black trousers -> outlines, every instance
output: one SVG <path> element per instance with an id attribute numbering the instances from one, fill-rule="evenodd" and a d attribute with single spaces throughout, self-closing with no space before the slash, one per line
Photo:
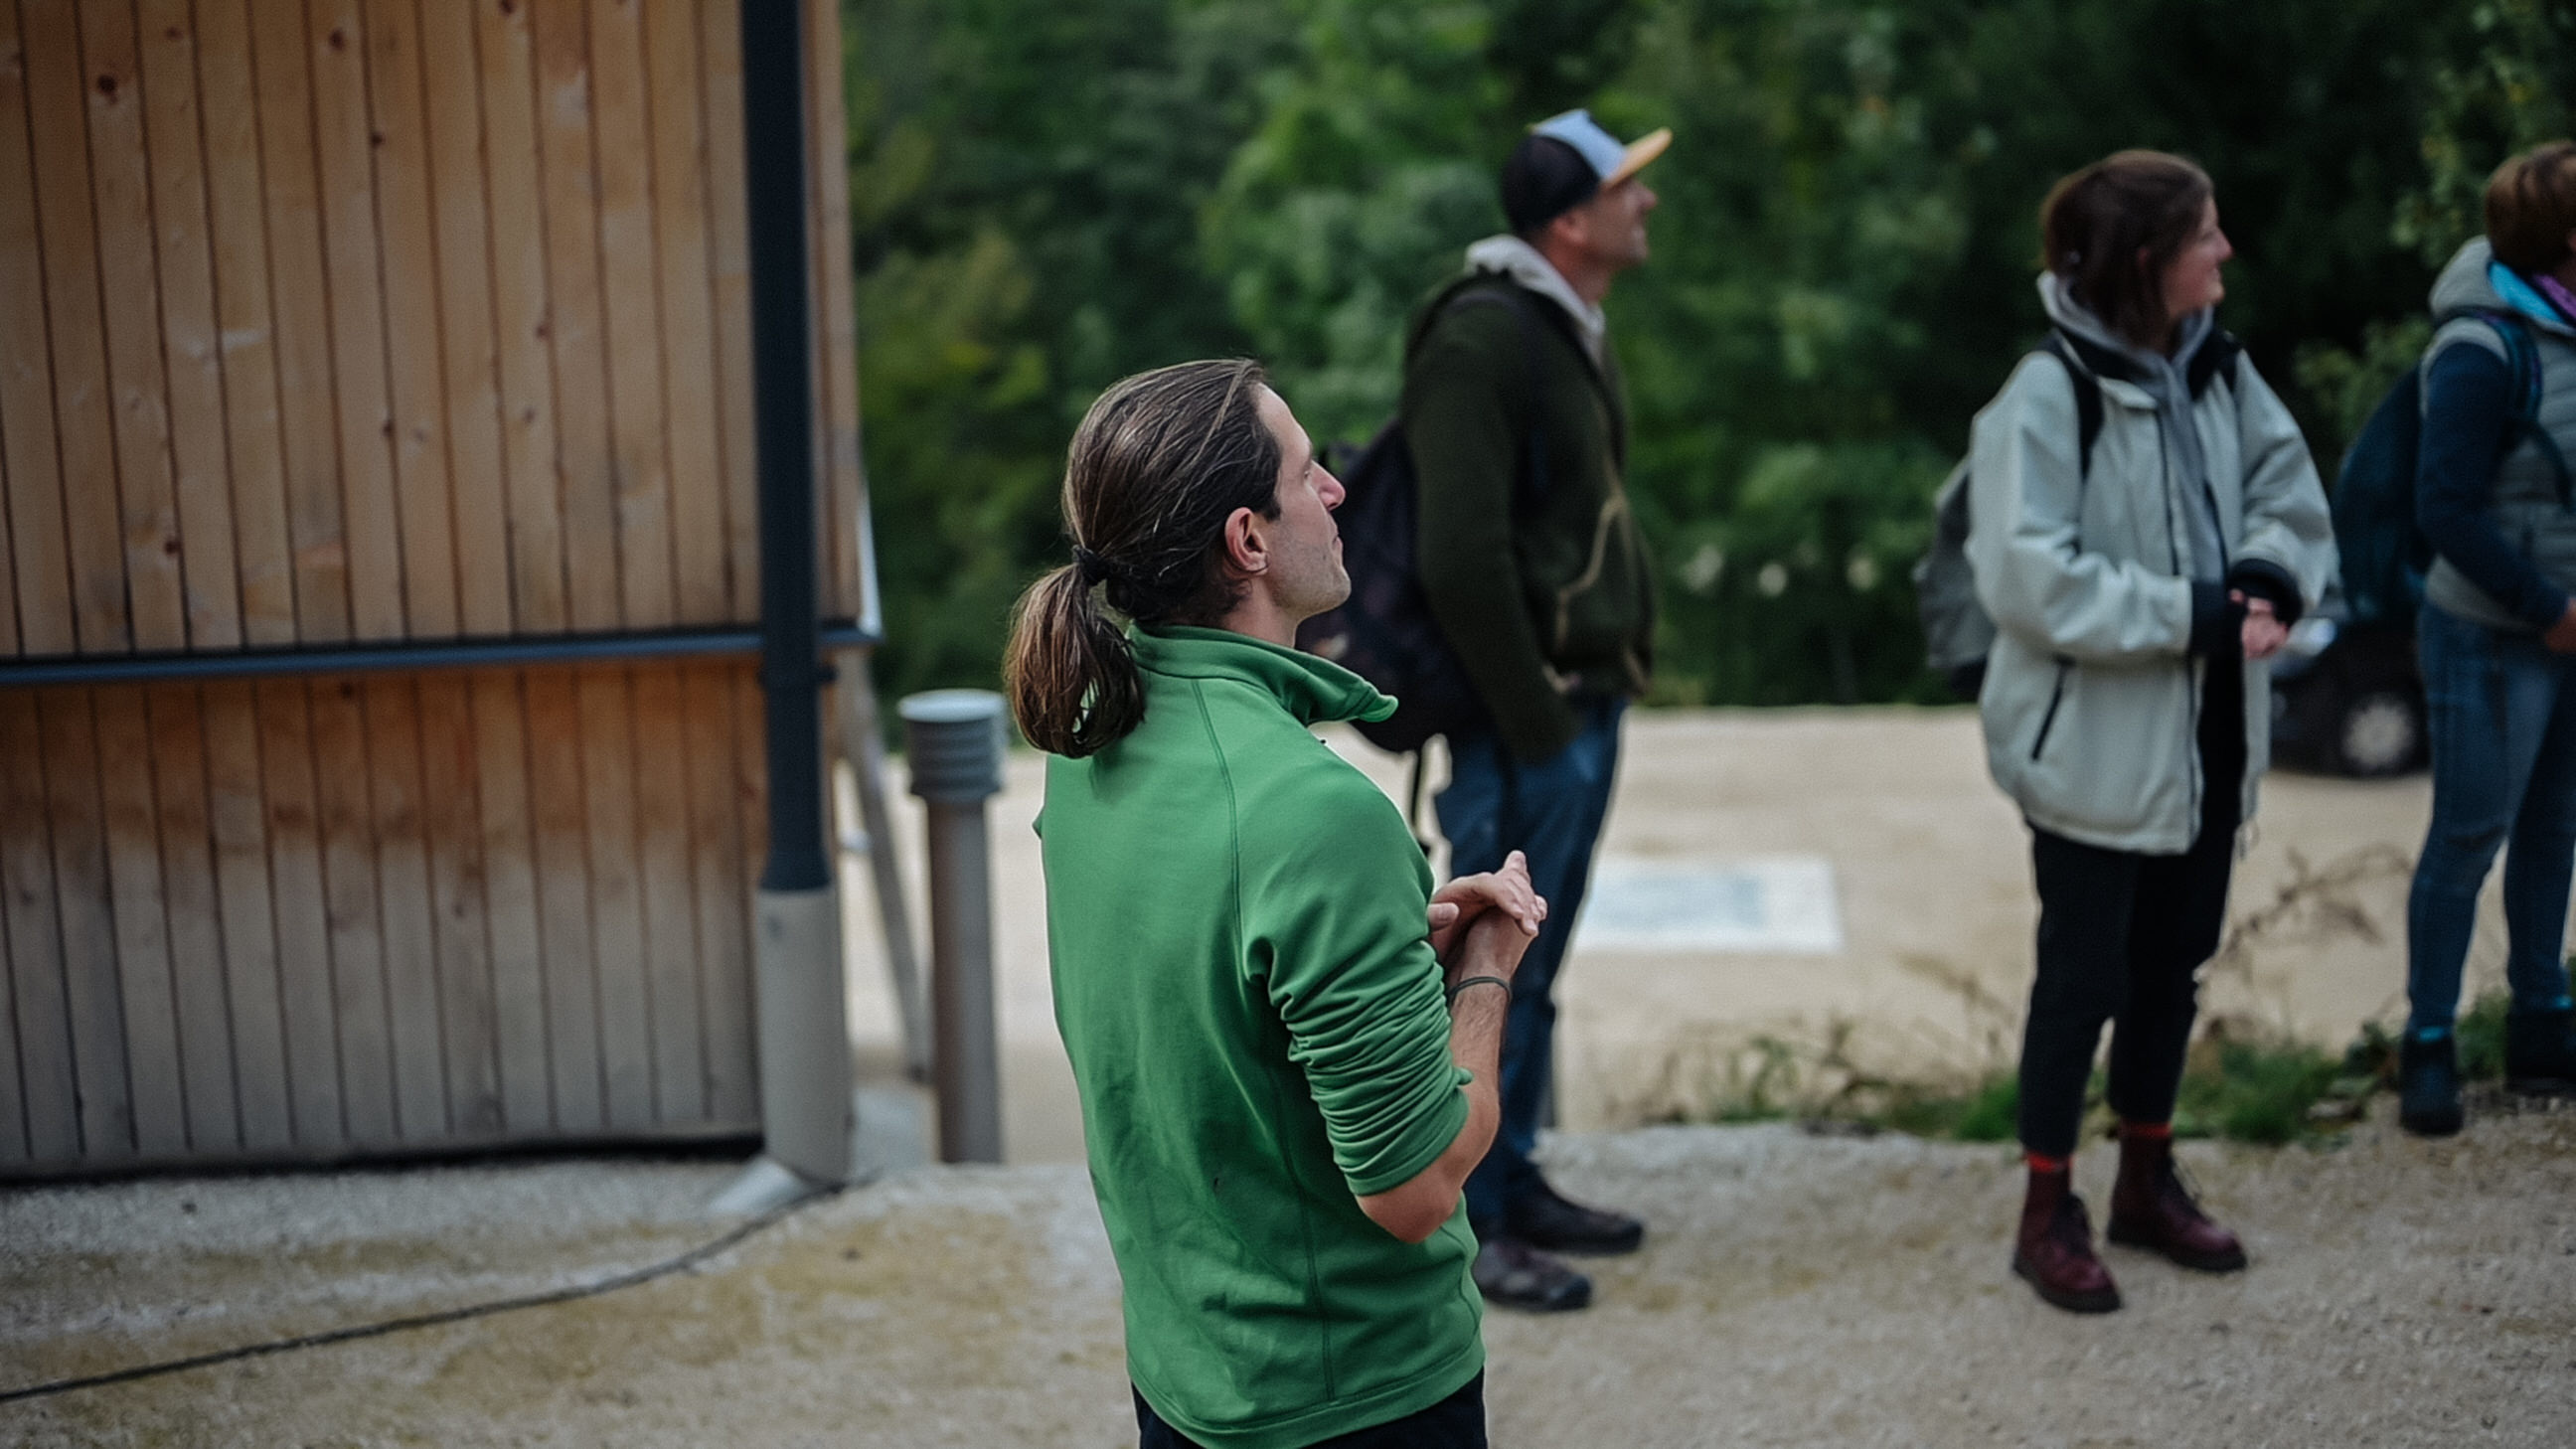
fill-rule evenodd
<path id="1" fill-rule="evenodd" d="M 2245 755 L 2242 674 L 2233 659 L 2212 662 L 2196 735 L 2205 784 L 2202 818 L 2193 844 L 2182 855 L 2152 855 L 2094 847 L 2033 827 L 2033 865 L 2041 912 L 2037 936 L 2037 967 L 2019 1067 L 2018 1133 L 2025 1149 L 2048 1156 L 2071 1156 L 2078 1142 L 2085 1090 L 2105 1022 L 2113 1025 L 2107 1089 L 2109 1105 L 2124 1120 L 2165 1123 L 2172 1115 L 2197 1006 L 2197 972 L 2220 945 L 2239 820 Z"/>
<path id="2" fill-rule="evenodd" d="M 1485 1375 L 1481 1372 L 1450 1396 L 1414 1414 L 1318 1442 L 1312 1449 L 1487 1449 L 1482 1388 Z M 1135 1395 L 1140 1449 L 1200 1449 L 1159 1417 L 1140 1395 Z"/>

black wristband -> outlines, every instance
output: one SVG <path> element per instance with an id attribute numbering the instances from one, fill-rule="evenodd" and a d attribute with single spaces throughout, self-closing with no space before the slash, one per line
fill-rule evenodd
<path id="1" fill-rule="evenodd" d="M 1464 978 L 1448 987 L 1445 993 L 1446 1000 L 1453 1005 L 1459 993 L 1471 987 L 1482 984 L 1491 984 L 1505 989 L 1508 995 L 1511 984 L 1503 978 L 1491 975 L 1477 975 Z"/>

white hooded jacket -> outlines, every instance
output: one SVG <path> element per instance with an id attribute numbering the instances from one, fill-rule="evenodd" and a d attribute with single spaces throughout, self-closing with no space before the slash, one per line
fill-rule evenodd
<path id="1" fill-rule="evenodd" d="M 1998 626 L 1980 699 L 1991 774 L 2034 825 L 2082 843 L 2143 854 L 2181 854 L 2194 844 L 2205 788 L 2195 737 L 2205 661 L 2189 653 L 2194 615 L 2196 509 L 2215 515 L 2226 559 L 2267 569 L 2295 584 L 2305 608 L 2316 607 L 2336 566 L 2326 499 L 2304 440 L 2285 407 L 2244 357 L 2205 374 L 2188 407 L 2207 490 L 2166 440 L 2154 391 L 2116 376 L 2099 375 L 2104 416 L 2086 477 L 2078 474 L 2078 417 L 2069 372 L 2056 358 L 2037 352 L 2021 364 L 1973 426 L 1968 554 L 1979 600 Z M 2245 677 L 2247 764 L 2244 780 L 2215 786 L 2242 790 L 2242 820 L 2254 816 L 2257 780 L 2269 763 L 2269 664 L 2244 662 Z"/>

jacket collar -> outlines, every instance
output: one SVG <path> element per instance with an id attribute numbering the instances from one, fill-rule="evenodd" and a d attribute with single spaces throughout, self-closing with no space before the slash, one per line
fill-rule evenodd
<path id="1" fill-rule="evenodd" d="M 1598 363 L 1604 343 L 1607 322 L 1601 307 L 1584 301 L 1545 256 L 1516 235 L 1500 234 L 1476 242 L 1466 251 L 1467 272 L 1503 275 L 1556 304 L 1573 320 L 1587 353 Z"/>
<path id="2" fill-rule="evenodd" d="M 2197 401 L 2215 376 L 2232 365 L 2243 348 L 2233 335 L 2219 330 L 2193 353 L 2183 372 L 2190 396 Z M 2145 388 L 2148 383 L 2146 372 L 2124 352 L 2116 351 L 2081 336 L 2066 334 L 2067 340 L 2083 364 L 2099 378 Z"/>
<path id="3" fill-rule="evenodd" d="M 2428 301 L 2437 323 L 2461 316 L 2509 312 L 2541 330 L 2565 339 L 2576 340 L 2576 328 L 2550 305 L 2528 281 L 2499 264 L 2493 255 L 2491 244 L 2481 235 L 2463 244 L 2436 280 Z"/>
<path id="4" fill-rule="evenodd" d="M 2152 388 L 2153 369 L 2167 364 L 2165 360 L 2117 335 L 2071 295 L 2054 273 L 2042 273 L 2037 284 L 2047 315 L 2086 366 L 2096 377 Z M 2214 376 L 2231 366 L 2242 348 L 2233 335 L 2215 326 L 2213 314 L 2205 309 L 2185 320 L 2177 358 L 2190 397 L 2198 399 Z"/>
<path id="5" fill-rule="evenodd" d="M 1391 717 L 1398 703 L 1352 672 L 1320 657 L 1228 630 L 1172 625 L 1137 626 L 1129 636 L 1139 666 L 1150 672 L 1183 678 L 1232 680 L 1267 693 L 1302 725 L 1353 720 L 1378 721 Z"/>

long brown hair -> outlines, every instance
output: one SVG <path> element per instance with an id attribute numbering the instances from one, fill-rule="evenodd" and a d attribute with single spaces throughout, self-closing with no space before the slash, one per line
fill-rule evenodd
<path id="1" fill-rule="evenodd" d="M 1061 505 L 1076 560 L 1032 583 L 1015 606 L 1004 671 L 1010 705 L 1023 735 L 1039 749 L 1077 759 L 1092 754 L 1137 728 L 1144 715 L 1143 683 L 1126 636 L 1102 604 L 1139 624 L 1214 624 L 1230 611 L 1240 596 L 1217 562 L 1226 520 L 1240 507 L 1276 519 L 1282 450 L 1257 411 L 1266 376 L 1258 363 L 1240 359 L 1184 363 L 1129 377 L 1113 385 L 1091 406 L 1070 444 Z"/>
<path id="2" fill-rule="evenodd" d="M 2197 235 L 2214 188 L 2202 168 L 2182 157 L 2151 150 L 2124 150 L 2060 179 L 2042 204 L 2043 266 L 2071 289 L 2075 299 L 2117 333 L 2147 348 L 2160 344 L 2170 323 L 2162 286 L 2163 272 Z"/>

